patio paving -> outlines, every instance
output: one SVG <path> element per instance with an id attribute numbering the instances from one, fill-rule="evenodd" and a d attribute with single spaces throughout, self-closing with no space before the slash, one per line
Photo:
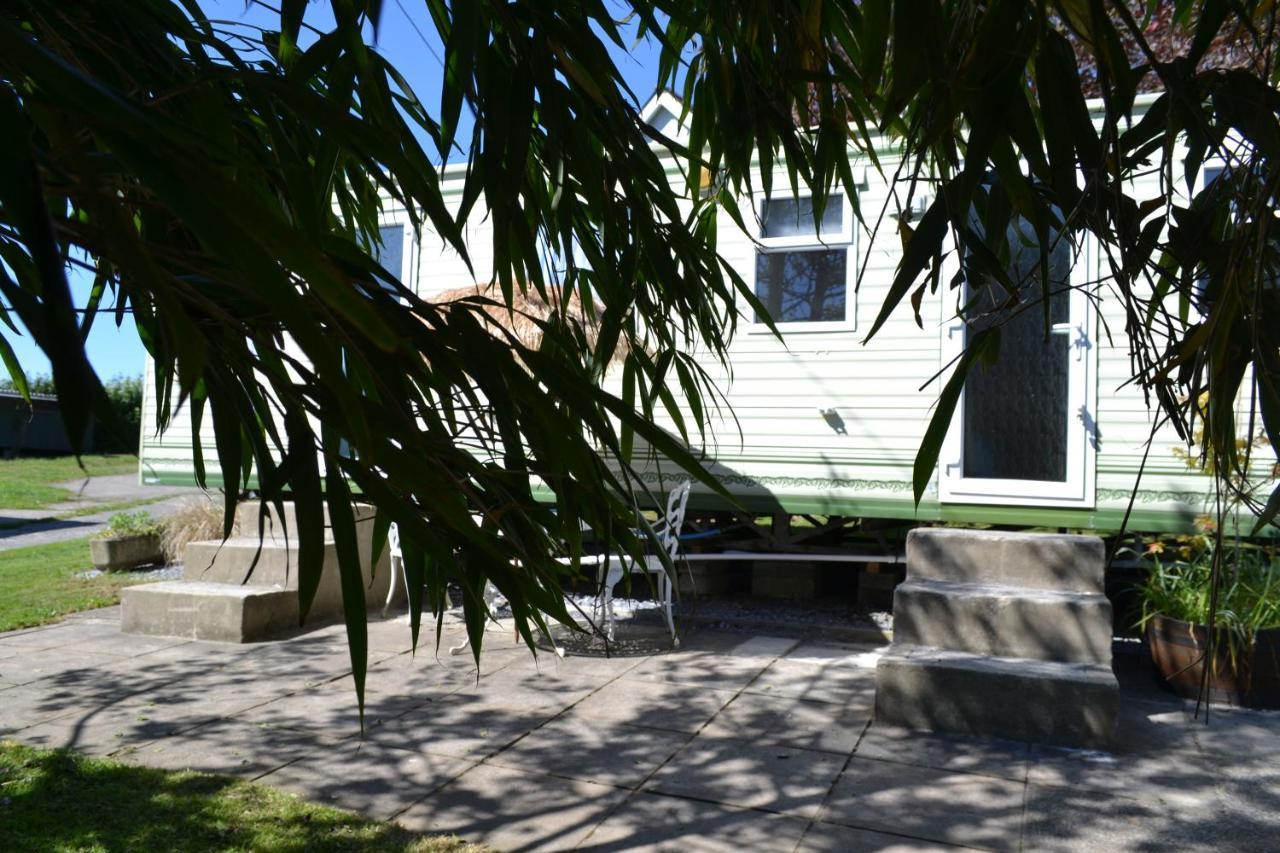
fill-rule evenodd
<path id="1" fill-rule="evenodd" d="M 247 778 L 418 831 L 451 833 L 501 849 L 810 851 L 929 850 L 960 846 L 997 850 L 1275 850 L 1280 833 L 1280 713 L 1214 710 L 1209 728 L 1193 720 L 1189 706 L 1152 687 L 1135 653 L 1116 655 L 1124 693 L 1118 754 L 1106 754 L 892 729 L 872 722 L 876 648 L 704 630 L 690 633 L 679 651 L 648 657 L 559 659 L 513 646 L 509 631 L 488 633 L 479 678 L 469 655 L 449 656 L 463 629 L 447 623 L 438 656 L 431 647 L 411 657 L 404 617 L 371 623 L 369 684 L 362 737 L 342 628 L 328 627 L 285 641 L 238 646 L 121 635 L 116 608 L 80 615 L 54 626 L 0 635 L 0 735 L 35 745 L 64 747 L 160 768 L 202 770 Z"/>

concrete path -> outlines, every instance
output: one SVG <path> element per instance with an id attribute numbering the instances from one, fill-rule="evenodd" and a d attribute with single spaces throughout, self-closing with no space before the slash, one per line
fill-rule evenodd
<path id="1" fill-rule="evenodd" d="M 121 635 L 116 611 L 74 617 L 59 625 L 0 636 L 0 734 L 31 744 L 64 747 L 163 768 L 190 768 L 250 778 L 418 831 L 452 833 L 502 849 L 809 851 L 930 850 L 955 845 L 998 850 L 1268 850 L 1280 836 L 1280 714 L 1216 710 L 1209 728 L 1193 722 L 1186 706 L 1154 688 L 1132 654 L 1118 655 L 1124 693 L 1119 754 L 1109 755 L 1029 746 L 1025 743 L 933 735 L 874 725 L 871 716 L 877 648 L 705 631 L 690 634 L 680 652 L 623 659 L 532 657 L 503 631 L 489 634 L 479 680 L 469 658 L 408 653 L 404 618 L 370 624 L 371 663 L 365 733 L 361 738 L 342 629 L 334 626 L 281 642 L 234 646 Z M 455 643 L 462 629 L 450 623 L 441 645 Z"/>
<path id="2" fill-rule="evenodd" d="M 28 523 L 0 529 L 0 550 L 33 546 L 93 535 L 105 528 L 107 520 L 119 510 L 88 511 L 95 507 L 142 500 L 163 499 L 128 511 L 145 510 L 158 519 L 175 512 L 186 499 L 203 494 L 199 489 L 167 486 L 140 486 L 137 474 L 123 474 L 68 481 L 55 484 L 74 494 L 74 499 L 54 504 L 38 510 L 11 510 L 0 508 L 0 519 L 10 522 L 28 519 Z M 86 513 L 68 518 L 55 517 L 69 512 Z"/>

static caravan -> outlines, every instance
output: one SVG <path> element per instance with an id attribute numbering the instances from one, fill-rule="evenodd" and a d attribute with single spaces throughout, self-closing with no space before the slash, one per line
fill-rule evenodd
<path id="1" fill-rule="evenodd" d="M 773 197 L 748 200 L 756 215 L 749 233 L 742 233 L 727 215 L 719 225 L 720 252 L 754 288 L 784 334 L 780 341 L 744 305 L 728 368 L 715 377 L 729 405 L 702 449 L 714 474 L 751 512 L 1112 530 L 1118 528 L 1133 497 L 1130 529 L 1154 531 L 1186 530 L 1207 508 L 1211 482 L 1174 453 L 1181 443 L 1171 430 L 1152 431 L 1153 415 L 1131 377 L 1121 306 L 1072 290 L 1053 299 L 1048 341 L 1039 312 L 1005 328 L 999 364 L 971 375 L 926 495 L 918 507 L 912 497 L 912 467 L 941 385 L 934 377 L 961 351 L 974 325 L 957 316 L 957 294 L 945 287 L 922 300 L 919 327 L 910 309 L 900 309 L 868 344 L 863 340 L 886 295 L 902 250 L 894 227 L 884 227 L 874 241 L 856 224 L 852 200 L 842 195 L 828 203 L 821 222 L 814 222 L 812 200 L 775 191 Z M 474 282 L 465 264 L 428 233 L 417 244 L 401 212 L 390 206 L 384 213 L 384 265 L 402 270 L 402 279 L 425 298 Z M 177 418 L 166 434 L 142 436 L 141 461 L 144 483 L 191 484 L 194 479 L 187 419 Z M 864 212 L 895 209 L 894 151 L 887 145 L 880 155 L 884 172 L 856 162 L 864 177 L 857 201 Z M 1097 249 L 1087 239 L 1079 246 L 1062 245 L 1051 261 L 1053 273 L 1074 284 L 1095 280 L 1103 270 Z M 679 135 L 679 102 L 663 94 L 645 106 L 644 118 L 669 135 Z M 492 252 L 489 223 L 478 213 L 466 225 L 475 269 L 484 273 Z M 458 204 L 462 167 L 447 167 L 442 182 L 448 203 Z M 641 471 L 659 489 L 671 471 L 655 460 Z M 143 424 L 156 422 L 149 375 Z M 695 491 L 693 507 L 716 508 L 712 493 Z M 684 181 L 674 160 L 668 167 L 674 186 Z M 789 186 L 780 174 L 773 187 Z"/>

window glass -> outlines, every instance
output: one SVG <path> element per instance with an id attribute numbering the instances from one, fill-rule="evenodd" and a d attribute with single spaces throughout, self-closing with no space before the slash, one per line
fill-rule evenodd
<path id="1" fill-rule="evenodd" d="M 813 203 L 811 198 L 775 198 L 765 202 L 762 220 L 762 238 L 805 237 L 839 237 L 842 231 L 843 219 L 843 196 L 831 196 L 823 212 L 820 232 L 815 230 Z"/>
<path id="2" fill-rule="evenodd" d="M 374 249 L 374 258 L 389 272 L 398 277 L 403 274 L 404 228 L 399 225 L 391 225 L 379 228 L 381 244 Z"/>
<path id="3" fill-rule="evenodd" d="M 757 259 L 755 292 L 775 323 L 845 321 L 847 266 L 847 249 L 809 250 L 770 252 L 758 252 Z"/>
<path id="4" fill-rule="evenodd" d="M 1039 250 L 1017 252 L 1008 272 L 1018 291 L 1018 301 L 1011 304 L 1008 292 L 996 280 L 966 280 L 966 305 L 963 313 L 971 334 L 999 324 L 1001 331 L 999 357 L 993 365 L 976 364 L 965 380 L 963 418 L 963 465 L 965 477 L 1065 482 L 1067 478 L 1069 411 L 1071 341 L 1070 320 L 1069 283 L 1074 250 L 1064 238 L 1056 243 L 1049 257 L 1049 323 L 1057 329 L 1046 335 Z"/>

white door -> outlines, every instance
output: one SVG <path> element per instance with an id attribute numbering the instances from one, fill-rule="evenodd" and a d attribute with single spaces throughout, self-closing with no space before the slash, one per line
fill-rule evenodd
<path id="1" fill-rule="evenodd" d="M 1096 421 L 1096 350 L 1093 338 L 1094 315 L 1086 290 L 1096 278 L 1097 263 L 1091 240 L 1079 249 L 1062 239 L 1055 248 L 1050 263 L 1049 333 L 1047 337 L 1039 276 L 1037 251 L 1027 250 L 1011 266 L 1012 280 L 1023 280 L 1024 308 L 1009 310 L 1006 291 L 996 282 L 965 283 L 961 313 L 943 325 L 944 364 L 962 352 L 969 337 L 984 328 L 1000 325 L 999 359 L 992 365 L 973 364 L 939 459 L 939 496 L 943 502 L 992 504 L 1091 507 L 1094 502 L 1095 458 L 1099 438 Z"/>

